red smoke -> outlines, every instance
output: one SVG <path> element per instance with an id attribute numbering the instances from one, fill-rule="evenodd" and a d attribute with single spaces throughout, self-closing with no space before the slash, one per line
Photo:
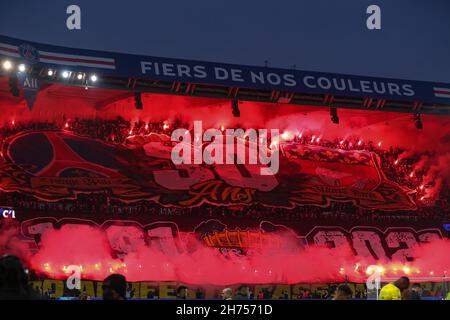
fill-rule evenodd
<path id="1" fill-rule="evenodd" d="M 22 242 L 19 237 L 19 223 L 14 220 L 10 219 L 4 219 L 0 221 L 0 256 L 7 254 L 15 255 L 20 257 L 26 259 L 30 258 L 30 254 L 29 249 L 26 243 Z"/>
<path id="2" fill-rule="evenodd" d="M 325 139 L 356 137 L 366 141 L 382 142 L 382 147 L 398 146 L 409 150 L 400 155 L 400 160 L 418 153 L 430 151 L 430 155 L 422 158 L 413 170 L 425 170 L 424 184 L 433 183 L 433 187 L 427 188 L 427 194 L 436 194 L 450 177 L 450 117 L 422 116 L 423 130 L 416 129 L 411 115 L 373 111 L 338 110 L 340 125 L 332 124 L 328 108 L 268 104 L 249 102 L 240 102 L 241 118 L 232 117 L 230 102 L 216 99 L 205 99 L 166 95 L 143 95 L 144 111 L 139 111 L 134 108 L 132 99 L 118 101 L 97 110 L 87 99 L 80 99 L 75 93 L 72 97 L 52 95 L 51 87 L 45 95 L 41 93 L 33 111 L 29 112 L 24 101 L 19 105 L 3 103 L 0 107 L 6 125 L 12 121 L 62 121 L 64 115 L 67 119 L 82 118 L 113 118 L 119 115 L 130 121 L 173 121 L 176 117 L 192 124 L 194 120 L 204 120 L 204 128 L 225 126 L 229 127 L 274 128 L 307 133 Z M 346 247 L 332 249 L 317 247 L 302 248 L 294 244 L 288 244 L 281 250 L 264 249 L 243 258 L 232 254 L 225 255 L 214 249 L 205 247 L 189 234 L 182 235 L 185 241 L 189 239 L 193 249 L 176 254 L 168 254 L 147 246 L 143 243 L 135 247 L 134 251 L 121 258 L 115 256 L 101 231 L 87 227 L 64 226 L 58 231 L 50 231 L 43 235 L 39 251 L 33 256 L 29 255 L 25 244 L 16 238 L 17 230 L 11 226 L 3 226 L 0 232 L 0 254 L 9 253 L 19 255 L 26 259 L 32 268 L 52 277 L 66 277 L 63 267 L 74 264 L 83 266 L 83 277 L 93 279 L 102 279 L 112 272 L 124 273 L 130 281 L 147 280 L 176 280 L 189 283 L 212 283 L 217 284 L 282 282 L 286 283 L 342 281 L 346 278 L 350 281 L 365 282 L 367 266 L 377 262 L 357 257 Z M 435 240 L 430 243 L 418 246 L 414 251 L 415 261 L 410 264 L 394 261 L 378 263 L 384 267 L 386 276 L 397 277 L 404 274 L 423 277 L 442 276 L 450 267 L 450 240 Z"/>
<path id="3" fill-rule="evenodd" d="M 348 281 L 364 283 L 367 277 L 366 270 L 369 265 L 376 264 L 383 267 L 383 277 L 397 277 L 404 275 L 423 280 L 432 281 L 431 277 L 442 277 L 450 268 L 450 240 L 434 240 L 430 243 L 419 245 L 413 250 L 414 262 L 408 263 L 393 261 L 378 261 L 355 256 L 349 246 L 330 248 L 311 246 L 304 248 L 293 241 L 287 241 L 281 249 L 266 248 L 250 253 L 246 256 L 239 256 L 233 253 L 222 254 L 218 249 L 206 247 L 195 239 L 193 234 L 180 234 L 182 243 L 189 243 L 189 250 L 185 247 L 181 253 L 165 253 L 158 249 L 149 247 L 142 242 L 131 249 L 129 253 L 119 258 L 114 255 L 104 233 L 90 226 L 75 226 L 67 225 L 58 230 L 46 231 L 41 239 L 39 251 L 32 256 L 26 254 L 26 250 L 14 236 L 13 229 L 9 228 L 9 233 L 2 232 L 0 246 L 2 253 L 12 253 L 24 257 L 32 269 L 52 278 L 67 278 L 65 268 L 70 265 L 82 265 L 82 278 L 96 280 L 101 280 L 111 273 L 123 273 L 129 281 L 176 281 L 193 284 L 208 284 L 225 285 L 237 283 L 316 283 Z M 10 243 L 15 238 L 13 246 L 6 248 L 5 243 Z"/>
<path id="4" fill-rule="evenodd" d="M 428 156 L 423 158 L 413 171 L 421 170 L 425 173 L 424 184 L 431 185 L 426 191 L 426 198 L 434 198 L 443 186 L 447 187 L 450 179 L 450 117 L 440 116 L 422 115 L 423 129 L 419 130 L 415 127 L 412 114 L 344 109 L 338 109 L 339 125 L 331 122 L 329 108 L 314 106 L 305 106 L 239 101 L 241 116 L 237 118 L 232 116 L 230 100 L 201 98 L 159 94 L 144 94 L 142 98 L 144 110 L 135 110 L 133 97 L 122 99 L 98 109 L 95 108 L 95 101 L 91 102 L 87 99 L 80 99 L 79 96 L 116 96 L 117 92 L 100 89 L 93 89 L 87 92 L 82 88 L 72 88 L 67 92 L 57 85 L 47 93 L 40 95 L 31 113 L 24 102 L 13 106 L 6 103 L 0 104 L 0 111 L 3 115 L 4 125 L 9 125 L 12 120 L 25 122 L 32 121 L 48 121 L 64 124 L 63 115 L 67 119 L 92 119 L 99 118 L 112 119 L 120 116 L 130 121 L 161 122 L 171 122 L 176 118 L 192 125 L 194 120 L 202 120 L 204 128 L 234 128 L 238 127 L 251 128 L 275 128 L 283 131 L 288 130 L 295 133 L 303 133 L 329 140 L 356 137 L 365 142 L 370 140 L 376 143 L 381 142 L 382 148 L 387 149 L 392 146 L 404 148 L 406 151 L 400 155 L 398 159 L 404 159 L 418 153 L 430 152 Z M 62 94 L 49 94 L 60 89 Z"/>

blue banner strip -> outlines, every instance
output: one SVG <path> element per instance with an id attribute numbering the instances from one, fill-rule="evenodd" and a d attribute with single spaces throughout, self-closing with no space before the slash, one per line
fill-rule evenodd
<path id="1" fill-rule="evenodd" d="M 50 68 L 84 72 L 94 72 L 100 75 L 108 75 L 122 77 L 132 77 L 146 79 L 238 87 L 301 93 L 326 94 L 354 97 L 443 104 L 450 104 L 450 84 L 349 75 L 240 65 L 156 57 L 77 49 L 36 43 L 3 36 L 0 36 L 0 58 L 8 57 L 18 59 L 30 64 L 36 64 Z"/>

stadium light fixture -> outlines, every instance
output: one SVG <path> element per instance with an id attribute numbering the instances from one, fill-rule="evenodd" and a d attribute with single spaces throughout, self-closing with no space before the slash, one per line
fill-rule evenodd
<path id="1" fill-rule="evenodd" d="M 15 97 L 19 97 L 20 94 L 19 89 L 17 85 L 17 77 L 10 77 L 8 81 L 9 86 L 11 94 Z"/>
<path id="2" fill-rule="evenodd" d="M 69 71 L 63 71 L 62 74 L 63 79 L 64 78 L 68 78 L 70 74 Z"/>
<path id="3" fill-rule="evenodd" d="M 330 108 L 330 114 L 332 123 L 337 124 L 339 124 L 339 118 L 337 112 L 337 108 L 332 108 L 334 107 Z"/>
<path id="4" fill-rule="evenodd" d="M 135 92 L 134 97 L 135 108 L 138 110 L 143 110 L 143 106 L 141 92 Z"/>
<path id="5" fill-rule="evenodd" d="M 79 80 L 82 80 L 84 75 L 81 73 L 80 72 L 77 76 L 78 81 Z"/>
<path id="6" fill-rule="evenodd" d="M 98 77 L 94 74 L 92 75 L 91 75 L 90 79 L 92 82 L 96 82 L 98 79 Z"/>
<path id="7" fill-rule="evenodd" d="M 238 100 L 234 99 L 231 101 L 232 109 L 232 113 L 234 117 L 240 117 L 240 112 L 238 102 Z"/>
<path id="8" fill-rule="evenodd" d="M 416 128 L 420 130 L 423 129 L 423 124 L 421 119 L 421 115 L 419 114 L 415 114 L 414 116 L 414 120 Z"/>
<path id="9" fill-rule="evenodd" d="M 12 68 L 12 64 L 11 61 L 7 60 L 3 62 L 3 68 L 6 70 L 10 70 Z"/>
<path id="10" fill-rule="evenodd" d="M 48 70 L 47 75 L 49 76 L 53 76 L 54 72 L 53 70 Z"/>
<path id="11" fill-rule="evenodd" d="M 27 69 L 26 68 L 25 64 L 20 64 L 18 67 L 19 72 L 23 72 Z"/>

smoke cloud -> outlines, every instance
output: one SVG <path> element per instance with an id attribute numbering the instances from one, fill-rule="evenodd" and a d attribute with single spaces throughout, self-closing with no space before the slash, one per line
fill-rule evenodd
<path id="1" fill-rule="evenodd" d="M 19 255 L 26 260 L 30 268 L 48 277 L 63 279 L 67 277 L 65 270 L 69 265 L 81 265 L 83 278 L 94 280 L 101 280 L 112 273 L 120 273 L 125 275 L 129 281 L 176 281 L 193 284 L 207 284 L 224 285 L 240 283 L 317 283 L 345 281 L 364 282 L 367 277 L 366 270 L 369 265 L 376 264 L 385 268 L 385 277 L 397 277 L 404 275 L 415 277 L 429 277 L 430 273 L 441 277 L 450 267 L 450 242 L 447 238 L 416 246 L 413 250 L 414 261 L 408 263 L 397 261 L 381 261 L 355 256 L 349 246 L 331 248 L 316 246 L 303 246 L 294 241 L 291 234 L 279 234 L 286 240 L 281 248 L 264 247 L 244 255 L 231 252 L 225 253 L 215 248 L 206 247 L 192 234 L 185 233 L 180 235 L 182 243 L 189 244 L 189 248 L 185 247 L 178 253 L 168 253 L 147 245 L 143 241 L 130 248 L 128 254 L 119 257 L 112 250 L 103 233 L 94 227 L 67 225 L 58 230 L 50 230 L 43 234 L 38 251 L 34 255 L 28 254 L 17 238 L 17 228 L 9 227 L 7 233 L 3 228 L 0 246 L 3 254 L 7 253 Z"/>

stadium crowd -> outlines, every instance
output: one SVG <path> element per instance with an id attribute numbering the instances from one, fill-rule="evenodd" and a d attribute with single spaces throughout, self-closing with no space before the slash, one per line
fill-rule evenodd
<path id="1" fill-rule="evenodd" d="M 297 221 L 312 221 L 325 220 L 329 222 L 343 222 L 366 223 L 385 222 L 389 223 L 397 221 L 406 222 L 413 222 L 428 221 L 441 222 L 450 219 L 450 212 L 447 201 L 444 207 L 435 206 L 431 207 L 420 207 L 415 211 L 392 211 L 386 212 L 359 208 L 350 203 L 344 203 L 332 202 L 328 207 L 324 208 L 313 206 L 299 206 L 291 209 L 268 207 L 261 205 L 223 207 L 206 204 L 196 207 L 187 208 L 163 207 L 148 201 L 140 201 L 133 203 L 125 203 L 119 200 L 111 199 L 107 192 L 91 194 L 79 194 L 76 200 L 63 200 L 55 202 L 49 202 L 19 193 L 5 193 L 0 191 L 1 205 L 29 212 L 40 212 L 60 214 L 107 214 L 112 217 L 125 215 L 129 217 L 134 215 L 157 216 L 184 216 L 214 218 L 235 217 L 253 219 L 265 219 L 276 218 L 280 221 L 292 222 Z"/>
<path id="2" fill-rule="evenodd" d="M 12 255 L 7 255 L 0 258 L 0 300 L 39 300 L 60 299 L 56 296 L 54 287 L 49 287 L 45 292 L 38 286 L 33 285 L 32 277 L 21 259 Z M 357 286 L 347 283 L 340 284 L 320 285 L 307 285 L 299 287 L 293 292 L 285 290 L 277 294 L 277 299 L 308 299 L 341 300 L 364 299 L 368 298 L 368 291 L 362 286 Z M 417 283 L 411 283 L 409 278 L 403 277 L 383 286 L 379 293 L 378 300 L 421 300 L 422 298 L 434 296 L 449 299 L 450 294 L 446 296 L 446 289 L 441 285 L 433 285 L 433 291 Z M 101 294 L 103 300 L 125 300 L 138 298 L 135 290 L 124 275 L 116 273 L 108 276 L 101 282 Z M 250 285 L 242 284 L 235 289 L 228 287 L 216 293 L 216 299 L 230 300 L 275 299 L 272 285 L 256 291 Z M 204 292 L 201 287 L 190 287 L 181 285 L 176 288 L 174 298 L 178 300 L 197 299 L 205 299 Z M 93 297 L 89 297 L 86 292 L 73 288 L 63 294 L 65 298 L 82 300 L 99 299 Z M 152 291 L 147 294 L 147 299 L 154 299 Z"/>

